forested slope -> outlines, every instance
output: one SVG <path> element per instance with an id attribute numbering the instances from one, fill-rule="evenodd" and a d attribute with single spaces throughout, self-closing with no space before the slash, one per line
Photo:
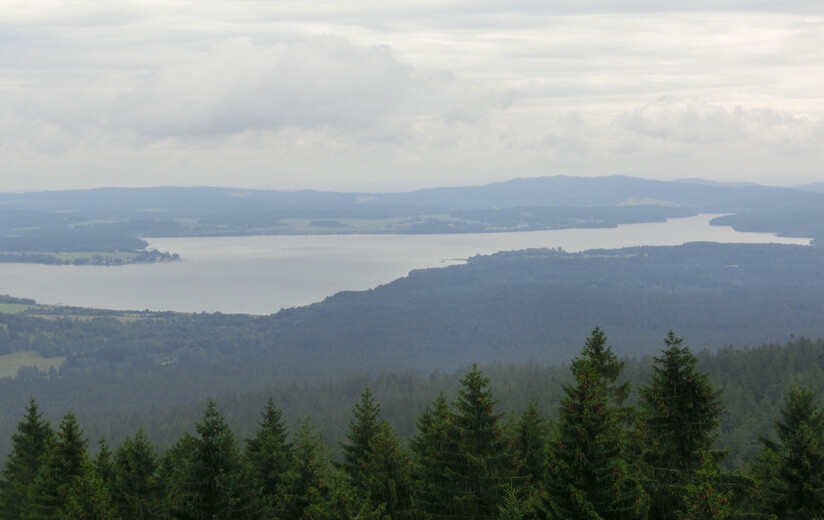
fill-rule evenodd
<path id="1" fill-rule="evenodd" d="M 157 414 L 155 410 L 130 418 L 108 417 L 127 430 L 95 449 L 88 435 L 100 435 L 99 423 L 64 411 L 61 420 L 44 418 L 36 401 L 28 401 L 13 437 L 13 449 L 0 474 L 0 518 L 72 518 L 92 514 L 101 519 L 135 518 L 288 519 L 309 516 L 313 518 L 451 518 L 574 518 L 593 511 L 605 518 L 665 519 L 701 513 L 701 518 L 812 518 L 824 508 L 824 417 L 820 402 L 824 343 L 802 340 L 745 351 L 729 349 L 696 358 L 682 340 L 669 331 L 653 359 L 619 361 L 600 329 L 595 328 L 569 366 L 499 365 L 425 377 L 408 373 L 346 380 L 315 387 L 281 386 Z M 319 420 L 336 424 L 327 440 L 314 429 Z M 306 409 L 316 412 L 312 419 L 302 419 Z M 735 389 L 720 388 L 719 379 Z"/>

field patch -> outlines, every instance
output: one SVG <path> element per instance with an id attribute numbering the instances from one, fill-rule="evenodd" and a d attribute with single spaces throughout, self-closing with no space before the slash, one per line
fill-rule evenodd
<path id="1" fill-rule="evenodd" d="M 0 356 L 0 378 L 5 377 L 16 377 L 18 370 L 22 367 L 36 367 L 42 371 L 47 371 L 52 367 L 58 370 L 65 360 L 63 356 L 47 358 L 42 357 L 39 353 L 30 351 L 21 351 Z"/>

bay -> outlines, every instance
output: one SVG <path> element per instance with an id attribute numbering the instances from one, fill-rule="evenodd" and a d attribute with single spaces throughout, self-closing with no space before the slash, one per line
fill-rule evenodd
<path id="1" fill-rule="evenodd" d="M 660 223 L 620 225 L 616 228 L 555 230 L 526 232 L 432 235 L 328 235 L 174 238 L 149 238 L 150 248 L 179 253 L 184 260 L 178 262 L 116 266 L 52 266 L 32 264 L 0 264 L 0 293 L 36 299 L 40 303 L 126 310 L 136 310 L 270 314 L 283 308 L 311 304 L 342 290 L 366 290 L 406 275 L 413 269 L 438 267 L 459 263 L 474 255 L 532 248 L 560 248 L 572 252 L 596 248 L 614 248 L 645 245 L 676 245 L 696 241 L 732 243 L 777 243 L 809 245 L 808 239 L 778 237 L 768 234 L 738 232 L 729 227 L 708 225 L 715 215 L 704 214 Z"/>

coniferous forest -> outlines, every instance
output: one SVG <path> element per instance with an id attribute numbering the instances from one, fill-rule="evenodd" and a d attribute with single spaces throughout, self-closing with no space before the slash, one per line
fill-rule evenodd
<path id="1" fill-rule="evenodd" d="M 646 382 L 633 390 L 623 373 L 626 364 L 615 355 L 602 329 L 595 328 L 569 366 L 569 381 L 561 387 L 561 403 L 533 400 L 517 415 L 499 407 L 495 386 L 476 364 L 463 374 L 454 394 L 441 393 L 419 413 L 412 435 L 404 440 L 382 414 L 381 407 L 369 387 L 364 387 L 349 416 L 347 434 L 330 446 L 308 417 L 299 424 L 288 424 L 271 398 L 261 410 L 255 431 L 243 439 L 235 435 L 215 401 L 207 402 L 197 422 L 169 448 L 160 452 L 141 428 L 115 446 L 90 441 L 71 411 L 55 426 L 44 419 L 36 401 L 30 401 L 11 439 L 11 451 L 0 474 L 0 519 L 225 519 L 364 518 L 633 519 L 818 518 L 824 510 L 824 415 L 815 389 L 792 385 L 779 404 L 772 431 L 764 431 L 755 455 L 733 471 L 724 462 L 733 454 L 716 446 L 724 421 L 724 394 L 698 366 L 698 359 L 674 332 L 667 333 L 662 351 L 652 358 Z"/>

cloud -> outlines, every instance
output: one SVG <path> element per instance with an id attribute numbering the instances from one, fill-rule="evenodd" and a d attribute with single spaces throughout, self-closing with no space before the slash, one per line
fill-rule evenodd
<path id="1" fill-rule="evenodd" d="M 615 121 L 619 126 L 634 132 L 662 139 L 691 143 L 713 143 L 729 140 L 740 136 L 741 130 L 736 123 L 735 118 L 723 107 L 708 104 L 698 100 L 687 98 L 665 98 L 636 108 L 630 113 L 619 116 Z"/>
<path id="2" fill-rule="evenodd" d="M 768 108 L 747 109 L 740 107 L 729 108 L 688 97 L 665 97 L 654 102 L 637 107 L 630 112 L 619 116 L 614 120 L 618 126 L 635 133 L 663 140 L 691 144 L 713 144 L 736 140 L 748 140 L 771 148 L 778 153 L 796 153 L 820 144 L 817 135 L 822 122 L 808 115 L 787 113 Z"/>
<path id="3" fill-rule="evenodd" d="M 189 62 L 161 69 L 118 97 L 112 124 L 124 124 L 143 134 L 154 136 L 207 135 L 235 134 L 249 130 L 268 130 L 293 127 L 308 129 L 327 128 L 384 137 L 404 133 L 420 117 L 440 117 L 447 121 L 475 124 L 485 118 L 484 100 L 465 96 L 461 85 L 452 75 L 420 72 L 396 59 L 388 46 L 357 46 L 342 38 L 320 37 L 301 42 L 257 45 L 247 38 L 237 38 L 221 42 Z"/>

